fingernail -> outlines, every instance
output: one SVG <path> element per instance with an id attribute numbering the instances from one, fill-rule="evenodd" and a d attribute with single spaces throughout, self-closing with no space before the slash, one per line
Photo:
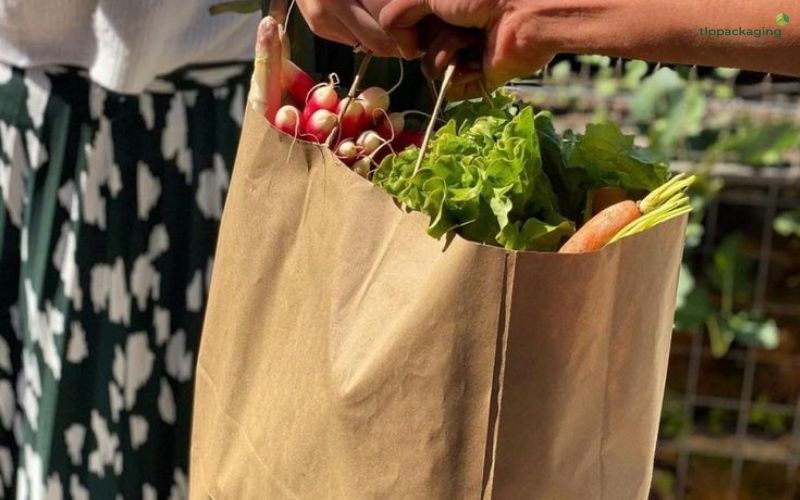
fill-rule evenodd
<path id="1" fill-rule="evenodd" d="M 262 48 L 273 47 L 278 43 L 280 43 L 280 39 L 278 35 L 278 24 L 273 18 L 267 17 L 260 23 L 257 33 L 257 46 Z"/>

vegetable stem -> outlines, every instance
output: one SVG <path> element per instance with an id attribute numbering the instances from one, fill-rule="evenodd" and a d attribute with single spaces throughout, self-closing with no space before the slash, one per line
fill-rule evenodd
<path id="1" fill-rule="evenodd" d="M 339 111 L 336 125 L 328 137 L 325 145 L 330 148 L 338 137 L 341 129 L 341 122 L 343 117 L 352 103 L 355 102 L 355 98 L 361 81 L 365 74 L 368 66 L 372 58 L 372 55 L 368 53 L 363 58 L 347 94 L 348 101 Z"/>
<path id="2" fill-rule="evenodd" d="M 608 243 L 612 243 L 626 237 L 641 232 L 673 218 L 689 213 L 692 209 L 689 198 L 686 192 L 695 180 L 695 176 L 687 176 L 684 172 L 675 176 L 667 182 L 655 189 L 639 202 L 639 208 L 642 215 L 631 222 L 619 231 Z"/>

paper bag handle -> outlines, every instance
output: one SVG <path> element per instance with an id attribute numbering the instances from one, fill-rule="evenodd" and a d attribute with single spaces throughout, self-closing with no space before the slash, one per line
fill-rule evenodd
<path id="1" fill-rule="evenodd" d="M 420 147 L 420 153 L 417 159 L 414 170 L 412 175 L 415 175 L 421 167 L 428 148 L 429 142 L 432 135 L 435 124 L 438 119 L 443 103 L 445 94 L 451 83 L 456 67 L 456 63 L 450 63 L 445 70 L 442 81 L 430 119 L 423 137 L 423 141 Z"/>
<path id="2" fill-rule="evenodd" d="M 372 57 L 371 53 L 366 53 L 359 66 L 359 68 L 354 77 L 347 95 L 348 101 L 346 106 L 339 111 L 336 124 L 328 137 L 326 144 L 327 147 L 331 147 L 338 137 L 340 129 L 341 122 L 344 115 L 353 101 L 359 88 L 361 81 L 365 74 Z"/>

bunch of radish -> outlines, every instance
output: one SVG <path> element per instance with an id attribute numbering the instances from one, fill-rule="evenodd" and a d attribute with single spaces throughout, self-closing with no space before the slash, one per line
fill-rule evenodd
<path id="1" fill-rule="evenodd" d="M 422 145 L 422 131 L 406 130 L 405 113 L 389 112 L 390 97 L 387 91 L 379 87 L 369 87 L 353 98 L 341 96 L 337 89 L 337 80 L 333 74 L 329 81 L 316 84 L 310 76 L 291 62 L 284 61 L 282 83 L 292 103 L 281 106 L 269 120 L 279 130 L 295 138 L 330 146 L 335 155 L 345 164 L 361 175 L 368 178 L 373 166 L 392 151 L 401 151 L 411 145 Z"/>

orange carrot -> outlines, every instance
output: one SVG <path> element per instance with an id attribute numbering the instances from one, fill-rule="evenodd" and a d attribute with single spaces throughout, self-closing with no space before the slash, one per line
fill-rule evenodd
<path id="1" fill-rule="evenodd" d="M 629 199 L 609 206 L 590 219 L 559 249 L 559 253 L 584 253 L 598 250 L 604 246 L 621 230 L 634 220 L 640 217 L 642 213 L 637 203 Z"/>

